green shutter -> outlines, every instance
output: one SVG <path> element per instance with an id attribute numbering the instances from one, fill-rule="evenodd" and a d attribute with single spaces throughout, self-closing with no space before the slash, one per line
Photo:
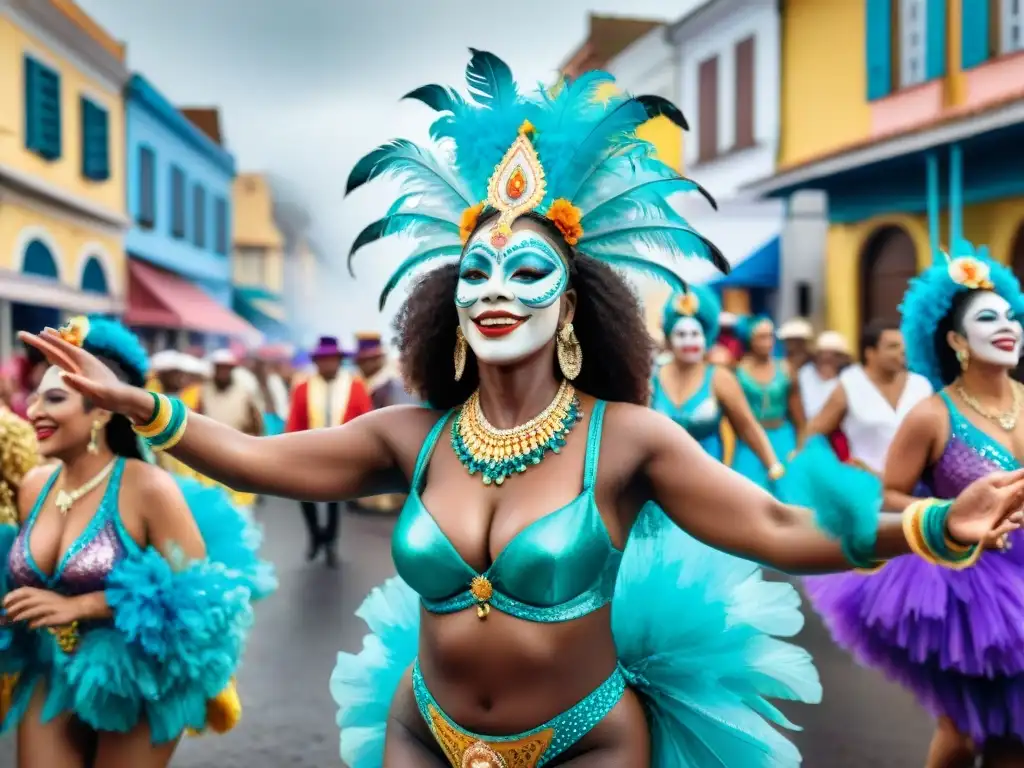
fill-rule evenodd
<path id="1" fill-rule="evenodd" d="M 58 159 L 61 155 L 60 81 L 58 73 L 28 56 L 25 56 L 25 147 L 48 160 Z"/>
<path id="2" fill-rule="evenodd" d="M 892 0 L 866 0 L 866 56 L 867 78 L 867 100 L 875 100 L 888 96 L 892 89 Z"/>
<path id="3" fill-rule="evenodd" d="M 962 19 L 961 40 L 961 65 L 964 70 L 980 65 L 990 58 L 990 12 L 988 0 L 961 0 L 961 15 Z"/>
<path id="4" fill-rule="evenodd" d="M 946 4 L 947 0 L 927 0 L 925 14 L 926 33 L 925 50 L 925 69 L 926 79 L 930 80 L 943 77 L 946 73 L 946 25 L 947 17 Z M 979 5 L 985 5 L 988 0 L 983 0 Z"/>
<path id="5" fill-rule="evenodd" d="M 83 96 L 80 100 L 81 114 L 82 148 L 82 173 L 84 177 L 96 181 L 102 181 L 109 178 L 109 131 L 107 111 Z"/>

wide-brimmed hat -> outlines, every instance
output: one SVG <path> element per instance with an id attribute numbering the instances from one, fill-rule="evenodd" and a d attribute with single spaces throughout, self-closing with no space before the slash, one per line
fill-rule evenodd
<path id="1" fill-rule="evenodd" d="M 833 352 L 846 355 L 850 355 L 850 348 L 849 344 L 844 336 L 837 331 L 823 331 L 816 340 L 815 347 L 817 351 L 824 351 Z"/>
<path id="2" fill-rule="evenodd" d="M 240 362 L 238 357 L 235 353 L 228 349 L 218 349 L 208 356 L 208 363 L 214 366 L 237 366 Z"/>
<path id="3" fill-rule="evenodd" d="M 356 361 L 373 359 L 385 356 L 386 352 L 383 345 L 380 333 L 371 331 L 357 333 L 356 338 L 357 346 L 355 356 Z"/>
<path id="4" fill-rule="evenodd" d="M 777 337 L 782 340 L 803 340 L 808 341 L 812 340 L 814 336 L 814 332 L 810 322 L 803 318 L 793 318 L 783 323 L 779 328 L 777 332 Z"/>
<path id="5" fill-rule="evenodd" d="M 340 347 L 337 337 L 327 336 L 323 336 L 319 338 L 317 346 L 310 352 L 310 357 L 314 360 L 318 358 L 331 357 L 344 357 L 346 352 Z"/>

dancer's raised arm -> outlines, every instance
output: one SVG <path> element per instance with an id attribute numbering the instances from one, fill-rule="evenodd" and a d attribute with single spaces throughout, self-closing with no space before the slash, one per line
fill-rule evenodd
<path id="1" fill-rule="evenodd" d="M 847 570 L 859 564 L 850 561 L 842 538 L 820 526 L 813 510 L 785 504 L 705 453 L 686 432 L 657 412 L 637 410 L 629 415 L 633 434 L 643 443 L 642 454 L 647 457 L 640 471 L 652 490 L 653 498 L 680 527 L 714 547 L 794 574 Z M 1020 528 L 1020 507 L 1024 500 L 1024 470 L 992 474 L 973 483 L 959 495 L 946 515 L 946 530 L 952 540 L 972 544 Z M 911 552 L 900 515 L 875 513 L 873 557 L 881 562 Z"/>
<path id="2" fill-rule="evenodd" d="M 405 480 L 397 468 L 394 451 L 384 435 L 397 433 L 386 426 L 398 419 L 408 430 L 409 420 L 403 413 L 414 406 L 398 406 L 366 415 L 340 427 L 264 438 L 249 436 L 196 413 L 190 414 L 184 436 L 171 451 L 172 455 L 207 476 L 237 490 L 311 500 L 336 500 L 382 492 L 404 491 Z M 21 333 L 20 339 L 41 351 L 50 362 L 66 371 L 65 381 L 100 407 L 126 416 L 135 424 L 145 424 L 153 417 L 154 397 L 145 390 L 122 383 L 105 364 L 85 350 L 62 338 L 56 331 L 48 329 L 39 335 Z"/>

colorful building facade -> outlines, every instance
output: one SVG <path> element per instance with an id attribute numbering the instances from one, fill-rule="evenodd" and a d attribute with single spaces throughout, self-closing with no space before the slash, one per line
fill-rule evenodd
<path id="1" fill-rule="evenodd" d="M 801 190 L 815 189 L 827 192 L 829 224 L 825 264 L 828 324 L 854 341 L 867 321 L 898 317 L 898 304 L 910 277 L 931 261 L 933 248 L 943 247 L 958 235 L 989 246 L 994 256 L 1024 276 L 1024 154 L 1019 149 L 1024 138 L 1024 20 L 1019 3 L 972 0 L 866 0 L 826 3 L 815 0 L 787 0 L 783 7 L 783 41 L 779 172 L 746 188 L 752 193 L 787 198 Z M 936 210 L 929 218 L 929 200 Z"/>
<path id="2" fill-rule="evenodd" d="M 128 222 L 125 212 L 125 126 L 121 92 L 128 78 L 123 47 L 69 0 L 8 0 L 0 5 L 0 360 L 10 355 L 15 330 L 38 330 L 44 325 L 58 323 L 64 314 L 83 312 L 119 313 L 124 306 L 126 275 L 123 239 Z"/>
<path id="3" fill-rule="evenodd" d="M 256 173 L 242 173 L 236 177 L 233 187 L 233 246 L 232 267 L 235 311 L 258 329 L 271 341 L 290 341 L 291 334 L 287 324 L 284 299 L 285 283 L 284 239 L 275 222 L 272 190 L 269 181 L 264 175 Z"/>
<path id="4" fill-rule="evenodd" d="M 235 165 L 234 157 L 220 144 L 217 112 L 212 109 L 212 122 L 202 130 L 172 104 L 142 75 L 134 74 L 124 91 L 127 126 L 127 209 L 132 222 L 125 239 L 128 259 L 128 301 L 124 319 L 156 348 L 219 345 L 225 336 L 251 341 L 259 338 L 259 332 L 232 312 L 231 210 Z"/>

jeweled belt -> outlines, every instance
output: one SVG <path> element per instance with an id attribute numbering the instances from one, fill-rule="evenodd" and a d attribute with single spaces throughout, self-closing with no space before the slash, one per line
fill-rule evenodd
<path id="1" fill-rule="evenodd" d="M 548 728 L 516 740 L 485 741 L 461 732 L 450 724 L 434 706 L 428 706 L 431 730 L 453 768 L 536 768 L 554 738 L 554 729 Z"/>

